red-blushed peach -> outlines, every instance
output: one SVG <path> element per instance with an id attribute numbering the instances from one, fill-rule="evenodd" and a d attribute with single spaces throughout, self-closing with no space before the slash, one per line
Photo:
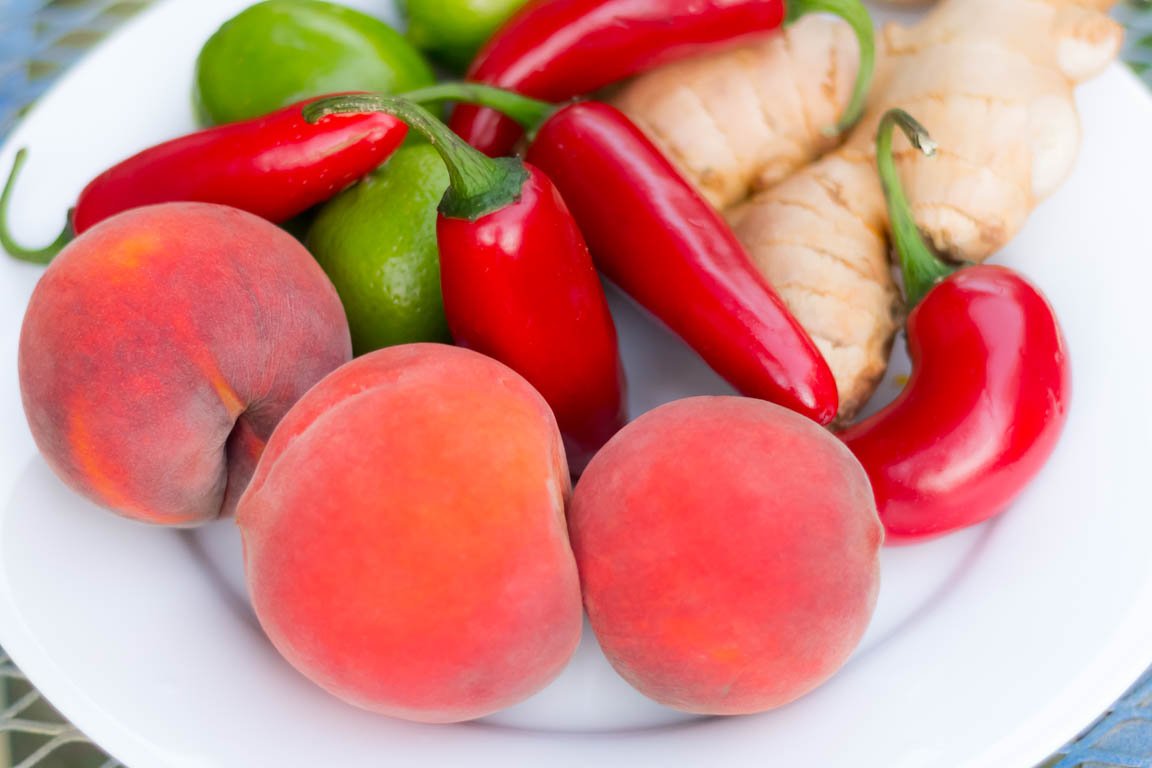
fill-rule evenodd
<path id="1" fill-rule="evenodd" d="M 50 264 L 33 292 L 23 323 L 19 347 L 19 378 L 25 413 L 37 445 L 52 469 L 72 488 L 101 505 L 135 520 L 188 527 L 231 511 L 252 474 L 263 445 L 284 413 L 313 384 L 351 357 L 349 329 L 336 292 L 310 254 L 288 234 L 268 222 L 237 209 L 202 203 L 171 203 L 129 210 L 96 225 L 68 245 Z"/>
<path id="2" fill-rule="evenodd" d="M 472 351 L 438 344 L 415 344 L 387 348 L 361 357 L 324 378 L 287 414 L 272 437 L 236 514 L 243 538 L 248 587 L 259 621 L 280 653 L 308 678 L 345 701 L 383 714 L 425 722 L 451 722 L 480 717 L 516 703 L 542 688 L 563 669 L 578 644 L 582 620 L 578 578 L 563 519 L 570 485 L 560 434 L 549 406 L 525 380 L 506 366 Z"/>
<path id="3" fill-rule="evenodd" d="M 568 519 L 587 612 L 603 651 L 618 673 L 644 694 L 665 705 L 694 713 L 737 714 L 757 712 L 784 705 L 821 684 L 842 666 L 864 632 L 873 611 L 879 580 L 878 551 L 884 538 L 865 471 L 841 442 L 810 420 L 764 401 L 733 397 L 698 397 L 674 402 L 647 413 L 623 429 L 595 457 L 578 482 Z"/>

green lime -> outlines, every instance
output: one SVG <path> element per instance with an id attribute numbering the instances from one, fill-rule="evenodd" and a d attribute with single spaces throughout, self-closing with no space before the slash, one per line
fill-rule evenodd
<path id="1" fill-rule="evenodd" d="M 526 0 L 407 0 L 408 37 L 419 48 L 441 63 L 458 71 L 465 70 L 481 46 L 489 39 L 499 26 L 525 4 Z"/>
<path id="2" fill-rule="evenodd" d="M 307 246 L 332 281 L 344 305 L 350 327 L 354 351 L 358 355 L 387 346 L 405 343 L 451 340 L 443 308 L 436 237 L 437 206 L 449 183 L 446 167 L 436 151 L 428 143 L 402 146 L 384 166 L 321 207 L 307 235 Z"/>
<path id="3" fill-rule="evenodd" d="M 318 0 L 268 0 L 249 7 L 225 23 L 205 43 L 196 62 L 194 98 L 203 121 L 216 124 L 231 122 L 262 115 L 312 96 L 345 91 L 401 92 L 433 84 L 434 76 L 429 64 L 404 36 L 380 20 L 350 8 Z"/>

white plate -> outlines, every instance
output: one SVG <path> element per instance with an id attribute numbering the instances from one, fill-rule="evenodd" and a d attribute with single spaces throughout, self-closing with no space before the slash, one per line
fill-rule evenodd
<path id="1" fill-rule="evenodd" d="M 930 544 L 886 551 L 879 609 L 863 644 L 846 669 L 819 691 L 780 711 L 752 718 L 689 718 L 646 701 L 614 675 L 586 630 L 580 652 L 564 675 L 538 697 L 483 722 L 457 726 L 417 726 L 364 713 L 327 696 L 295 673 L 263 638 L 244 594 L 237 529 L 227 520 L 190 534 L 151 529 L 106 515 L 67 491 L 36 454 L 20 407 L 15 367 L 18 324 L 40 269 L 0 258 L 0 425 L 0 643 L 60 710 L 100 744 L 133 768 L 412 765 L 691 765 L 884 768 L 1030 768 L 1097 715 L 1152 661 L 1152 508 L 1143 485 L 1152 459 L 1152 416 L 1148 406 L 1152 317 L 1152 226 L 1147 207 L 1152 161 L 1152 101 L 1135 79 L 1118 66 L 1081 91 L 1086 143 L 1076 175 L 999 259 L 1028 273 L 1049 293 L 1065 325 L 1074 363 L 1075 400 L 1065 436 L 1047 469 L 1012 511 L 994 523 Z M 26 242 L 48 241 L 83 183 L 115 160 L 193 127 L 189 88 L 195 51 L 217 24 L 244 5 L 243 0 L 170 0 L 143 15 L 64 78 L 17 130 L 0 155 L 5 172 L 20 145 L 33 150 L 12 211 L 15 231 Z M 637 413 L 678 396 L 729 391 L 694 355 L 612 292 Z M 907 360 L 897 355 L 892 374 L 907 373 Z"/>

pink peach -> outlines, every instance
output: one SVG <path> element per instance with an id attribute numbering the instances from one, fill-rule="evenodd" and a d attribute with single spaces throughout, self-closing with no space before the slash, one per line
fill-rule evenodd
<path id="1" fill-rule="evenodd" d="M 578 643 L 582 623 L 578 579 L 563 520 L 569 480 L 560 434 L 547 403 L 522 377 L 500 363 L 471 351 L 433 343 L 391 347 L 359 358 L 326 377 L 287 414 L 276 431 L 238 508 L 250 595 L 263 629 L 285 658 L 311 680 L 346 701 L 383 714 L 427 722 L 464 721 L 510 706 L 539 690 L 563 669 Z"/>
<path id="2" fill-rule="evenodd" d="M 624 428 L 596 455 L 578 483 L 568 521 L 589 619 L 605 654 L 621 676 L 657 702 L 689 712 L 715 714 L 752 713 L 780 706 L 815 688 L 840 668 L 859 641 L 872 613 L 879 583 L 878 552 L 883 536 L 866 473 L 842 443 L 812 421 L 767 402 L 747 398 L 705 397 L 679 401 L 651 411 Z"/>
<path id="3" fill-rule="evenodd" d="M 248 482 L 263 446 L 282 415 L 308 388 L 351 356 L 348 326 L 336 292 L 310 254 L 288 234 L 260 218 L 233 208 L 200 203 L 170 203 L 131 210 L 106 220 L 78 237 L 55 258 L 34 290 L 24 318 L 19 347 L 19 378 L 25 413 L 35 441 L 50 466 L 68 485 L 98 504 L 138 521 L 183 526 L 205 522 L 231 510 Z"/>

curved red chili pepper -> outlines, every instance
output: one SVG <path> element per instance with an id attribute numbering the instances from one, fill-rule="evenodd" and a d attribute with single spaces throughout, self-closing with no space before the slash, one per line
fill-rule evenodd
<path id="1" fill-rule="evenodd" d="M 468 146 L 424 110 L 398 97 L 349 96 L 314 105 L 308 115 L 343 111 L 385 110 L 406 120 L 413 129 L 425 134 L 444 159 L 452 180 L 437 217 L 437 235 L 446 318 L 456 342 L 498 359 L 526 378 L 550 404 L 563 435 L 570 468 L 578 474 L 595 453 L 626 421 L 625 384 L 614 323 L 585 241 L 555 186 L 542 171 L 512 158 L 492 160 Z"/>
<path id="2" fill-rule="evenodd" d="M 853 99 L 845 115 L 846 125 L 854 122 L 862 108 L 873 69 L 874 46 L 872 25 L 865 8 L 856 0 L 754 0 L 532 0 L 499 29 L 479 53 L 468 71 L 468 80 L 506 88 L 544 101 L 559 102 L 583 95 L 657 66 L 735 44 L 779 28 L 781 24 L 813 11 L 827 11 L 841 15 L 853 25 L 861 42 L 861 64 Z M 449 126 L 469 143 L 494 157 L 509 153 L 521 133 L 516 124 L 494 111 L 461 104 L 453 114 Z"/>
<path id="3" fill-rule="evenodd" d="M 907 319 L 907 333 L 913 372 L 903 392 L 882 411 L 842 432 L 841 437 L 865 467 L 871 479 L 879 512 L 891 542 L 930 538 L 984 521 L 1003 511 L 1039 471 L 1055 447 L 1068 414 L 1070 377 L 1066 346 L 1052 307 L 1038 290 L 1021 275 L 1005 267 L 986 265 L 966 267 L 951 275 L 921 240 L 899 186 L 891 156 L 892 126 L 899 121 L 917 145 L 927 139 L 923 129 L 904 113 L 890 113 L 881 125 L 878 151 L 897 247 L 904 261 L 905 281 L 911 302 L 924 295 Z"/>
<path id="4" fill-rule="evenodd" d="M 154 203 L 182 201 L 209 202 L 234 206 L 278 223 L 288 219 L 325 200 L 380 165 L 402 143 L 408 128 L 402 121 L 382 113 L 335 115 L 313 125 L 301 118 L 301 107 L 313 100 L 306 100 L 259 118 L 210 128 L 159 144 L 122 161 L 94 178 L 81 192 L 64 233 L 48 249 L 26 249 L 12 241 L 5 222 L 8 198 L 24 157 L 19 153 L 0 202 L 0 242 L 14 257 L 45 263 L 73 237 L 100 221 L 124 210 Z"/>
<path id="5" fill-rule="evenodd" d="M 541 126 L 528 151 L 527 159 L 553 178 L 589 244 L 597 267 L 608 277 L 691 345 L 717 373 L 746 395 L 771 400 L 826 425 L 837 413 L 838 397 L 833 375 L 814 343 L 754 266 L 724 220 L 676 171 L 653 144 L 619 111 L 603 103 L 585 102 L 560 109 Z"/>

